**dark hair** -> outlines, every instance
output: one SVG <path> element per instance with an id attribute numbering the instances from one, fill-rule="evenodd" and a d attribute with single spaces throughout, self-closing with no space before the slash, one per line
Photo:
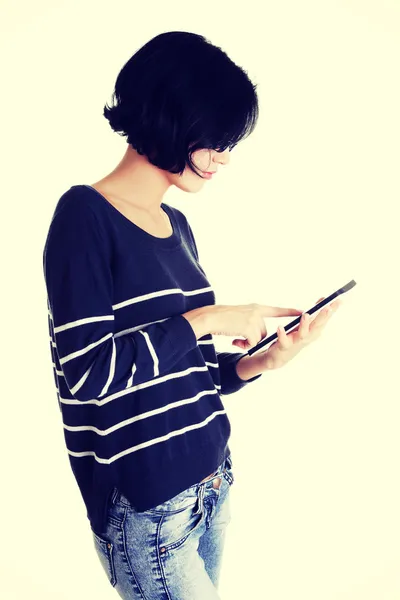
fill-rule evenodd
<path id="1" fill-rule="evenodd" d="M 199 149 L 212 149 L 220 151 L 231 149 L 253 132 L 258 118 L 258 101 L 256 89 L 245 71 L 234 63 L 221 48 L 213 45 L 201 35 L 182 31 L 164 32 L 153 38 L 138 50 L 123 67 L 117 77 L 113 98 L 117 100 L 116 106 L 105 105 L 103 114 L 114 131 L 127 138 L 127 142 L 154 165 L 169 172 L 182 174 L 187 165 L 199 175 L 191 159 L 192 152 Z"/>

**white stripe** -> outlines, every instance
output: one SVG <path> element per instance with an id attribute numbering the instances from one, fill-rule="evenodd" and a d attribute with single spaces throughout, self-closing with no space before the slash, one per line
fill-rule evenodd
<path id="1" fill-rule="evenodd" d="M 114 337 L 118 337 L 138 331 L 150 325 L 167 321 L 167 320 L 172 317 L 168 317 L 166 318 L 151 322 L 142 324 L 128 329 L 122 330 L 114 334 Z"/>
<path id="2" fill-rule="evenodd" d="M 115 338 L 132 333 L 133 333 L 151 325 L 164 322 L 168 320 L 173 317 L 169 317 L 161 319 L 141 324 L 137 326 L 116 332 L 115 332 L 114 336 Z M 213 338 L 208 340 L 198 341 L 198 344 L 213 344 Z M 94 322 L 97 318 L 93 318 L 89 321 L 88 319 L 81 319 L 80 321 Z M 61 328 L 68 329 L 67 325 L 57 327 L 56 330 L 61 330 Z M 110 320 L 114 319 L 114 317 L 110 317 Z M 80 324 L 76 320 L 76 325 Z M 210 333 L 205 335 L 211 335 Z M 97 320 L 100 320 L 98 317 Z M 104 320 L 103 317 L 101 320 Z"/>
<path id="3" fill-rule="evenodd" d="M 164 322 L 168 320 L 173 317 L 169 317 L 141 324 L 140 325 L 116 332 L 114 335 L 115 338 L 125 335 L 133 333 L 151 325 Z M 198 341 L 198 343 L 205 344 L 212 344 L 214 343 L 213 339 L 209 339 L 202 341 Z M 204 334 L 207 335 L 212 335 L 210 334 Z"/>
<path id="4" fill-rule="evenodd" d="M 102 316 L 89 317 L 84 318 L 63 324 L 54 328 L 54 332 L 57 333 L 64 331 L 71 328 L 90 323 L 102 321 L 114 320 L 114 315 L 106 315 Z"/>
<path id="5" fill-rule="evenodd" d="M 60 365 L 64 364 L 70 360 L 71 360 L 88 352 L 95 347 L 101 344 L 108 339 L 113 337 L 113 333 L 110 333 L 105 336 L 99 340 L 90 344 L 84 348 L 75 352 L 72 353 L 60 359 Z"/>
<path id="6" fill-rule="evenodd" d="M 190 367 L 182 371 L 167 374 L 154 380 L 154 379 L 136 385 L 128 389 L 125 389 L 110 395 L 100 400 L 101 399 L 94 398 L 89 400 L 83 401 L 67 398 L 61 398 L 61 400 L 64 404 L 84 406 L 86 404 L 95 404 L 102 406 L 109 402 L 138 390 L 143 389 L 157 385 L 173 379 L 177 379 L 188 375 L 194 372 L 205 372 L 209 373 L 207 366 L 194 367 Z"/>
<path id="7" fill-rule="evenodd" d="M 114 338 L 112 341 L 113 345 L 111 358 L 110 363 L 109 375 L 107 381 L 100 394 L 100 396 L 102 396 L 107 393 L 109 387 L 113 379 L 115 374 L 116 354 L 116 350 Z"/>
<path id="8" fill-rule="evenodd" d="M 108 459 L 106 458 L 99 458 L 94 451 L 75 452 L 68 450 L 68 453 L 72 456 L 76 457 L 93 456 L 98 463 L 103 464 L 109 464 L 131 453 L 139 450 L 143 448 L 151 446 L 161 442 L 167 441 L 173 437 L 184 434 L 190 431 L 204 427 L 218 415 L 226 414 L 226 410 L 220 410 L 213 413 L 202 422 L 185 427 L 181 429 L 170 432 L 170 433 L 140 444 L 131 447 L 115 455 Z"/>
<path id="9" fill-rule="evenodd" d="M 49 339 L 53 347 L 56 347 L 56 344 L 50 336 Z"/>
<path id="10" fill-rule="evenodd" d="M 137 363 L 134 363 L 132 369 L 132 373 L 127 383 L 126 388 L 130 388 L 132 386 L 133 380 L 134 375 L 137 369 L 136 364 Z"/>
<path id="11" fill-rule="evenodd" d="M 148 347 L 151 357 L 152 355 L 154 366 L 154 377 L 157 377 L 159 374 L 159 361 L 153 345 L 152 344 L 149 336 L 147 332 L 143 331 L 139 331 L 143 336 L 144 337 Z"/>
<path id="12" fill-rule="evenodd" d="M 162 407 L 148 411 L 119 422 L 112 426 L 104 430 L 98 428 L 94 426 L 87 425 L 75 426 L 69 426 L 64 424 L 64 429 L 73 432 L 92 431 L 101 436 L 106 436 L 122 428 L 140 420 L 146 419 L 178 407 L 193 403 L 199 401 L 204 396 L 215 395 L 219 393 L 215 390 L 204 390 L 191 397 L 172 402 Z"/>
<path id="13" fill-rule="evenodd" d="M 93 365 L 91 365 L 84 375 L 81 378 L 78 382 L 74 387 L 70 389 L 71 394 L 74 395 L 82 386 L 85 382 L 89 375 Z"/>
<path id="14" fill-rule="evenodd" d="M 62 376 L 64 376 L 64 373 L 61 371 L 57 370 L 56 365 L 54 362 L 52 364 L 55 371 L 57 375 Z"/>
<path id="15" fill-rule="evenodd" d="M 126 306 L 130 305 L 134 303 L 142 302 L 152 298 L 160 297 L 173 294 L 181 294 L 185 296 L 190 296 L 208 292 L 212 290 L 212 286 L 207 287 L 189 291 L 184 291 L 180 288 L 172 288 L 149 293 L 141 296 L 136 296 L 116 304 L 112 306 L 113 310 L 117 310 Z"/>
<path id="16" fill-rule="evenodd" d="M 184 291 L 180 288 L 172 288 L 149 293 L 141 296 L 132 297 L 119 303 L 112 305 L 112 309 L 116 310 L 132 304 L 145 301 L 154 298 L 174 294 L 181 294 L 184 296 L 192 296 L 213 291 L 212 286 L 188 291 Z M 115 319 L 114 315 L 105 315 L 101 316 L 88 317 L 65 323 L 54 328 L 55 334 L 71 328 L 90 323 Z M 50 318 L 54 321 L 53 317 L 49 309 L 48 312 Z M 168 319 L 162 319 L 151 323 L 161 322 Z M 134 330 L 139 329 L 145 325 L 141 325 L 133 329 Z M 119 332 L 118 335 L 123 335 L 125 332 Z M 132 329 L 126 331 L 131 333 Z"/>

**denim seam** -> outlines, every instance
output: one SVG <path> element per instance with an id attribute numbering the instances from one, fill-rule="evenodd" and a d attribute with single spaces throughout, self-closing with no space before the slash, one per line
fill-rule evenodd
<path id="1" fill-rule="evenodd" d="M 162 515 L 158 522 L 156 538 L 156 549 L 158 565 L 161 575 L 164 591 L 168 600 L 172 600 L 167 586 L 166 576 L 165 575 L 163 561 L 161 560 L 160 549 L 160 542 L 162 523 L 164 519 L 164 515 Z"/>
<path id="2" fill-rule="evenodd" d="M 141 596 L 142 600 L 148 600 L 144 594 L 142 589 L 135 575 L 130 561 L 129 554 L 127 550 L 126 542 L 125 529 L 125 524 L 127 513 L 127 508 L 124 508 L 124 514 L 123 519 L 121 525 L 121 529 L 124 551 L 125 557 L 132 577 L 135 582 Z"/>

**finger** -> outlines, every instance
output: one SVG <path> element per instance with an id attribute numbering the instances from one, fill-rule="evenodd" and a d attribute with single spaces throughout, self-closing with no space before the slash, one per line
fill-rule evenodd
<path id="1" fill-rule="evenodd" d="M 317 305 L 325 299 L 325 297 L 323 297 L 319 298 L 316 302 L 315 305 Z M 321 310 L 320 308 L 319 310 Z"/>
<path id="2" fill-rule="evenodd" d="M 262 337 L 260 339 L 260 332 L 259 328 L 255 327 L 252 328 L 251 334 L 247 339 L 250 345 L 250 347 L 253 347 L 254 346 L 261 341 Z"/>
<path id="3" fill-rule="evenodd" d="M 268 335 L 267 329 L 265 324 L 264 320 L 261 319 L 259 336 L 260 335 L 262 337 L 258 338 L 261 340 L 267 337 Z"/>
<path id="4" fill-rule="evenodd" d="M 231 343 L 246 350 L 253 347 L 268 336 L 267 329 L 264 320 L 260 318 L 258 326 L 253 326 L 249 335 L 247 332 L 246 336 L 246 340 L 236 339 Z"/>
<path id="5" fill-rule="evenodd" d="M 291 343 L 284 328 L 285 327 L 280 326 L 277 330 L 278 341 L 282 348 L 286 349 L 290 347 Z"/>
<path id="6" fill-rule="evenodd" d="M 310 321 L 311 321 L 310 316 L 308 313 L 304 313 L 300 321 L 300 325 L 298 331 L 298 335 L 301 340 L 303 340 L 307 337 L 309 333 Z"/>
<path id="7" fill-rule="evenodd" d="M 316 327 L 324 327 L 332 315 L 334 311 L 331 305 L 329 305 L 319 312 L 319 313 L 313 322 L 313 328 Z"/>
<path id="8" fill-rule="evenodd" d="M 242 339 L 236 339 L 232 341 L 232 345 L 236 346 L 244 350 L 247 350 L 252 347 L 250 343 L 249 343 L 247 339 L 246 340 Z"/>
<path id="9" fill-rule="evenodd" d="M 342 303 L 340 298 L 338 298 L 333 302 L 330 303 L 326 306 L 334 308 L 332 309 L 335 310 L 342 304 L 340 303 Z M 322 297 L 315 303 L 317 304 L 326 298 Z"/>
<path id="10" fill-rule="evenodd" d="M 246 350 L 253 347 L 262 340 L 266 338 L 268 334 L 265 323 L 262 318 L 258 328 L 254 326 L 251 330 L 250 334 L 245 334 L 247 335 L 246 339 L 241 339 L 239 338 L 232 341 L 232 345 L 234 345 Z"/>
<path id="11" fill-rule="evenodd" d="M 276 307 L 260 304 L 262 305 L 258 305 L 260 312 L 263 317 L 277 317 L 296 316 L 301 315 L 304 311 L 299 309 L 291 308 Z"/>
<path id="12" fill-rule="evenodd" d="M 312 323 L 317 320 L 320 315 L 322 315 L 322 317 L 326 318 L 326 316 L 330 314 L 329 310 L 328 309 L 330 308 L 331 304 L 328 304 L 328 305 L 321 309 L 320 308 L 318 314 L 314 318 L 312 322 Z M 316 305 L 325 299 L 325 297 L 322 297 L 317 300 Z M 316 322 L 319 323 L 321 322 L 321 319 L 320 319 Z"/>

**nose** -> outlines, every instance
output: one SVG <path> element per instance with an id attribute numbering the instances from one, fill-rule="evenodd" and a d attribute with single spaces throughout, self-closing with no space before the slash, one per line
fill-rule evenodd
<path id="1" fill-rule="evenodd" d="M 228 147 L 227 149 L 221 152 L 216 151 L 214 155 L 214 161 L 221 164 L 225 165 L 229 163 L 230 159 L 230 151 Z"/>

